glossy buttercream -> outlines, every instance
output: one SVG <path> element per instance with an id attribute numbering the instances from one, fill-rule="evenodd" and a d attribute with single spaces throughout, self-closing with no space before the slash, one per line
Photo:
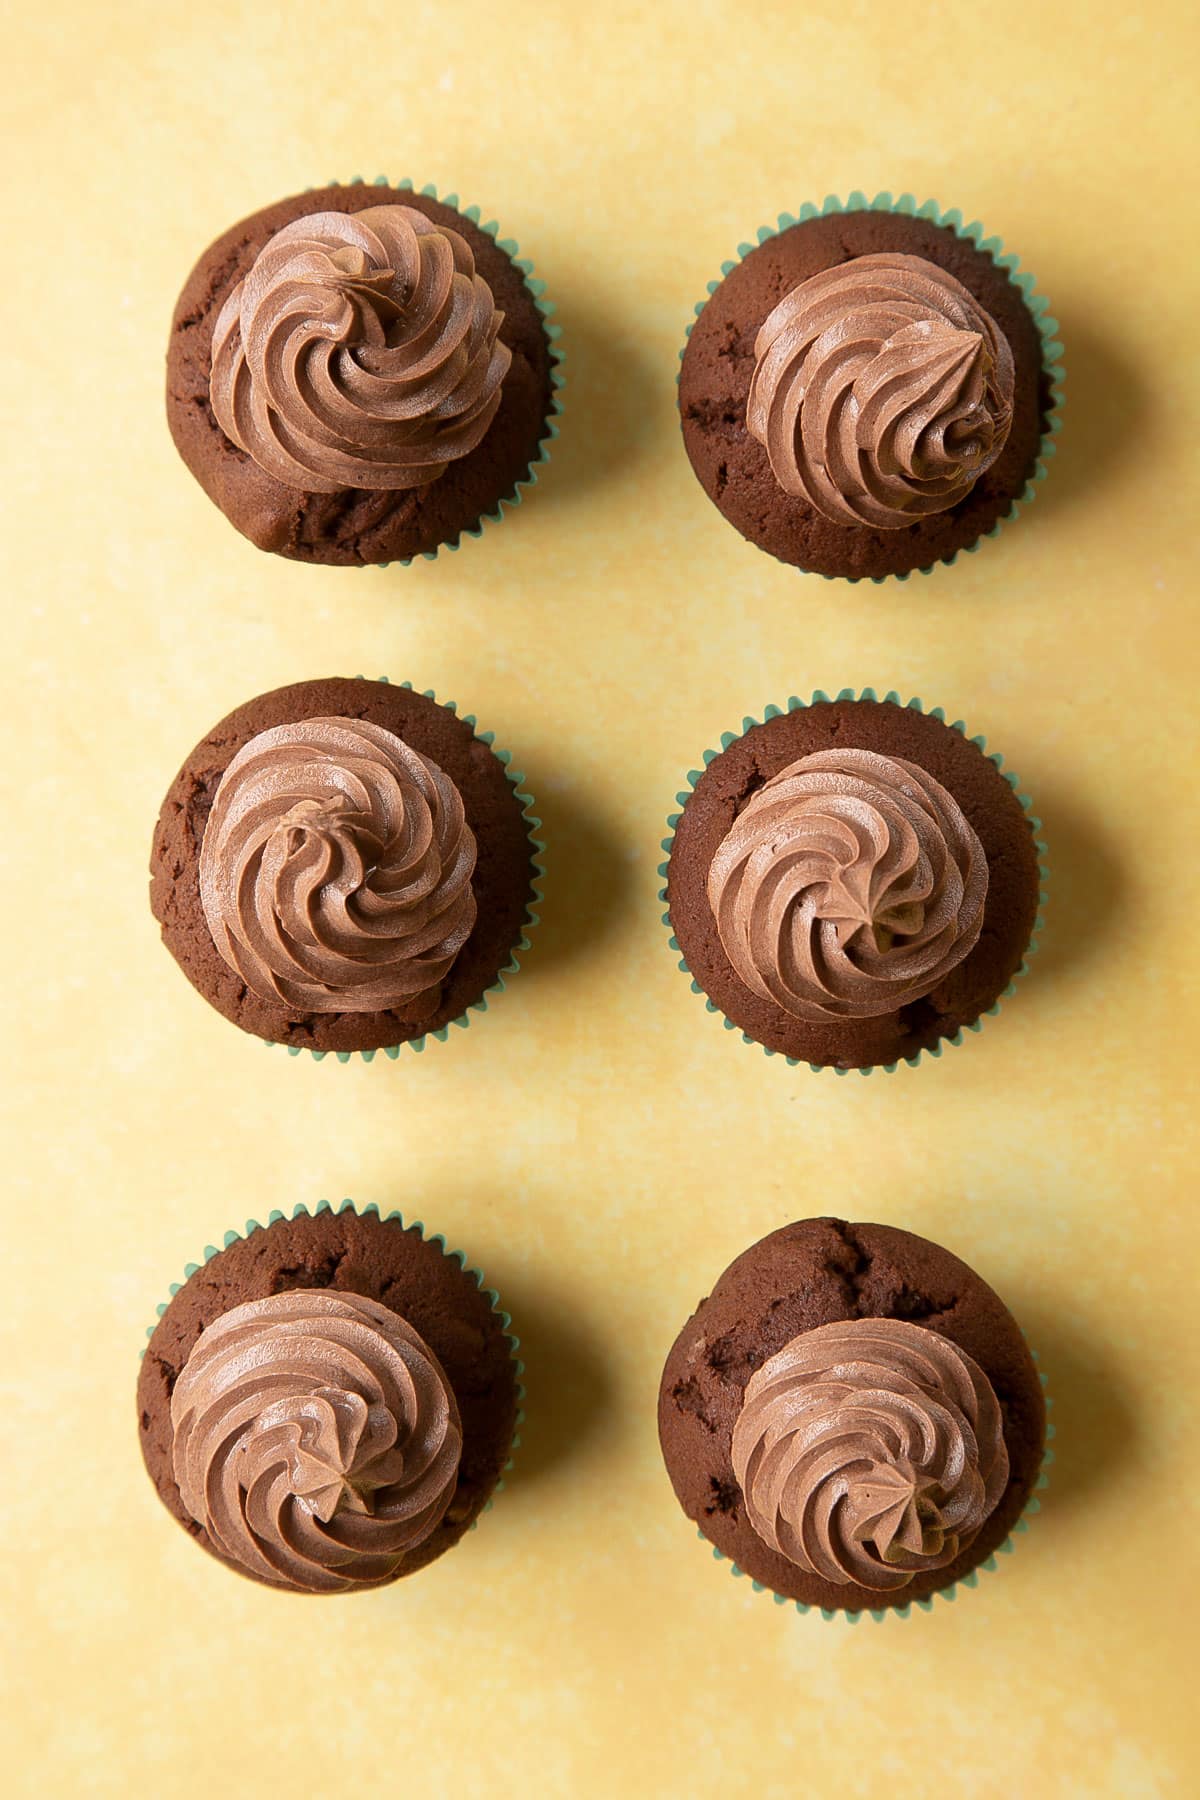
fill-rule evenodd
<path id="1" fill-rule="evenodd" d="M 748 432 L 765 446 L 775 479 L 787 494 L 802 497 L 833 523 L 894 531 L 959 502 L 1005 447 L 1012 419 L 1016 373 L 1009 343 L 990 316 L 954 277 L 923 258 L 891 253 L 860 256 L 810 277 L 781 298 L 758 331 L 746 419 Z"/>
<path id="2" fill-rule="evenodd" d="M 752 1375 L 732 1436 L 732 1463 L 751 1525 L 766 1544 L 801 1569 L 830 1583 L 884 1591 L 902 1589 L 920 1572 L 946 1569 L 973 1541 L 1006 1490 L 1009 1468 L 1000 1408 L 988 1378 L 969 1356 L 935 1331 L 898 1319 L 854 1319 L 821 1326 L 796 1337 Z"/>
<path id="3" fill-rule="evenodd" d="M 463 236 L 410 207 L 394 203 L 351 213 L 311 213 L 275 232 L 223 305 L 214 326 L 210 391 L 213 412 L 224 433 L 274 479 L 297 490 L 328 493 L 349 489 L 401 490 L 430 483 L 480 443 L 498 408 L 512 353 L 497 337 L 503 318 Z"/>
<path id="4" fill-rule="evenodd" d="M 785 767 L 755 791 L 733 822 L 710 866 L 706 890 L 723 948 L 738 976 L 752 992 L 806 1021 L 884 1016 L 931 992 L 973 949 L 982 926 L 988 879 L 984 848 L 955 800 L 933 777 L 908 760 L 850 748 L 813 753 Z"/>
<path id="5" fill-rule="evenodd" d="M 457 787 L 441 769 L 381 726 L 351 718 L 316 718 L 260 732 L 236 754 L 222 776 L 204 832 L 198 873 L 204 914 L 217 951 L 257 996 L 296 1015 L 411 1008 L 436 994 L 473 927 L 477 908 L 471 884 L 477 848 Z"/>
<path id="6" fill-rule="evenodd" d="M 237 1305 L 202 1331 L 172 1392 L 173 1469 L 183 1503 L 220 1553 L 252 1575 L 277 1586 L 317 1593 L 374 1585 L 393 1577 L 403 1558 L 428 1538 L 445 1514 L 455 1490 L 463 1437 L 456 1403 L 438 1361 L 417 1333 L 389 1308 L 358 1294 L 303 1289 Z"/>

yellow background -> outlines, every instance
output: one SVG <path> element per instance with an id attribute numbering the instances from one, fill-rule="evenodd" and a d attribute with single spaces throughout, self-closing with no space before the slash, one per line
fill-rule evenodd
<path id="1" fill-rule="evenodd" d="M 6 1769 L 29 1794 L 585 1796 L 1174 1795 L 1195 1778 L 1194 1667 L 1196 1146 L 1189 1028 L 1197 1009 L 1195 455 L 1194 9 L 1188 6 L 641 3 L 63 4 L 9 13 L 4 141 L 5 579 L 5 1046 L 3 1519 Z M 173 299 L 196 255 L 229 222 L 310 182 L 384 171 L 477 200 L 533 258 L 559 308 L 569 381 L 562 441 L 535 494 L 502 526 L 434 563 L 365 573 L 296 566 L 258 554 L 225 523 L 177 461 L 162 417 L 162 359 Z M 1057 1403 L 1059 1458 L 1043 1513 L 996 1575 L 927 1617 L 850 1627 L 775 1609 L 713 1563 L 676 1507 L 658 1457 L 653 1406 L 663 1354 L 692 1305 L 738 1250 L 784 1221 L 823 1210 L 908 1226 L 957 1250 L 1005 1295 L 1041 1353 Z M 145 1323 L 186 1260 L 248 1215 L 343 1194 L 411 1211 L 470 1252 L 510 1306 L 528 1354 L 529 1425 L 511 1487 L 463 1548 L 408 1584 L 349 1600 L 304 1603 L 231 1578 L 167 1520 L 140 1468 L 132 1392 Z M 159 944 L 146 904 L 147 847 L 162 791 L 193 742 L 232 705 L 283 681 L 358 670 L 410 679 L 477 712 L 526 771 L 550 840 L 543 926 L 519 980 L 469 1031 L 394 1064 L 295 1061 L 233 1031 L 193 993 Z M 746 546 L 706 502 L 684 460 L 674 410 L 676 355 L 692 305 L 735 244 L 780 210 L 852 188 L 911 190 L 978 217 L 1033 269 L 1063 326 L 1069 399 L 1058 462 L 1032 511 L 977 555 L 905 585 L 852 587 L 799 576 Z M 867 1081 L 787 1070 L 720 1029 L 675 970 L 658 918 L 658 844 L 680 777 L 722 730 L 794 691 L 871 683 L 940 703 L 1001 750 L 1034 796 L 1051 850 L 1051 907 L 1035 972 L 1000 1018 L 939 1063 Z"/>

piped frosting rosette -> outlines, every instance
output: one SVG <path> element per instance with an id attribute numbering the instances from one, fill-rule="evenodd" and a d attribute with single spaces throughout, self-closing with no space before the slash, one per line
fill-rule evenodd
<path id="1" fill-rule="evenodd" d="M 801 1019 L 862 1018 L 884 1015 L 930 992 L 970 951 L 980 935 L 987 892 L 987 864 L 980 841 L 953 797 L 928 773 L 910 761 L 853 748 L 811 754 L 782 769 L 757 790 L 735 820 L 713 859 L 706 888 L 724 950 L 746 987 Z"/>
<path id="2" fill-rule="evenodd" d="M 200 863 L 200 892 L 206 919 L 218 952 L 257 995 L 301 1014 L 377 1010 L 411 1004 L 443 981 L 476 922 L 476 903 L 471 884 L 477 849 L 457 788 L 438 766 L 377 724 L 349 718 L 317 718 L 260 732 L 237 753 L 223 774 L 204 832 Z"/>
<path id="3" fill-rule="evenodd" d="M 242 1304 L 204 1329 L 177 1380 L 171 1399 L 174 1472 L 183 1503 L 225 1558 L 273 1585 L 319 1593 L 373 1585 L 392 1577 L 404 1555 L 426 1540 L 443 1517 L 454 1495 L 462 1442 L 458 1408 L 438 1361 L 416 1332 L 387 1307 L 355 1293 L 293 1291 Z"/>
<path id="4" fill-rule="evenodd" d="M 831 1583 L 885 1591 L 903 1589 L 917 1572 L 947 1568 L 968 1548 L 1004 1493 L 1010 1471 L 999 1404 L 986 1375 L 970 1357 L 942 1335 L 899 1319 L 855 1319 L 815 1328 L 795 1338 L 751 1376 L 732 1436 L 732 1462 L 752 1526 L 767 1545 L 803 1570 Z"/>
<path id="5" fill-rule="evenodd" d="M 747 430 L 765 446 L 774 476 L 786 493 L 801 496 L 832 522 L 893 531 L 956 504 L 1003 451 L 1011 426 L 1015 387 L 1014 363 L 1008 340 L 958 280 L 924 258 L 901 254 L 862 255 L 798 284 L 778 302 L 758 332 L 746 418 Z"/>
<path id="6" fill-rule="evenodd" d="M 353 213 L 329 212 L 309 215 L 277 230 L 225 302 L 214 326 L 210 394 L 214 413 L 225 434 L 276 480 L 300 491 L 333 493 L 347 488 L 397 490 L 426 485 L 478 446 L 495 415 L 512 354 L 497 335 L 503 318 L 463 236 L 411 207 L 391 203 Z"/>

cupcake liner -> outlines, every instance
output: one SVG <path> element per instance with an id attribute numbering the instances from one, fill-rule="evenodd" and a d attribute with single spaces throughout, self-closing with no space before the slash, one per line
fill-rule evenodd
<path id="1" fill-rule="evenodd" d="M 1028 271 L 1021 272 L 1018 256 L 1004 251 L 1000 238 L 987 235 L 978 220 L 964 224 L 960 208 L 944 210 L 931 199 L 919 205 L 910 193 L 895 199 L 886 191 L 869 198 L 862 190 L 852 190 L 844 204 L 837 195 L 828 195 L 820 206 L 805 202 L 795 214 L 781 212 L 775 224 L 760 226 L 753 242 L 739 243 L 735 258 L 722 262 L 720 278 L 707 283 L 706 299 L 694 305 L 694 320 L 686 327 L 684 348 L 679 352 L 681 362 L 695 322 L 722 281 L 752 250 L 785 230 L 819 216 L 867 210 L 911 215 L 950 229 L 990 257 L 1020 289 L 1042 340 L 1042 367 L 1050 386 L 1050 404 L 1033 472 L 1021 493 L 1016 497 L 1007 513 L 971 544 L 921 568 L 896 575 L 870 576 L 837 576 L 809 570 L 827 580 L 868 581 L 875 585 L 908 580 L 911 574 L 928 574 L 937 566 L 951 566 L 960 554 L 975 552 L 986 539 L 993 538 L 1035 498 L 1037 487 L 1047 474 L 1047 461 L 1054 455 L 1064 401 L 1063 346 L 1057 335 L 1060 324 L 1051 314 L 1048 296 L 1036 292 L 1036 278 Z"/>
<path id="2" fill-rule="evenodd" d="M 510 768 L 512 752 L 496 746 L 494 732 L 475 732 L 476 740 L 485 743 L 505 768 L 507 778 L 529 827 L 527 834 L 532 853 L 533 878 L 531 895 L 521 936 L 492 984 L 456 1018 L 433 1031 L 395 1045 L 359 1051 L 346 1050 L 328 1051 L 297 1045 L 283 1045 L 290 1057 L 305 1055 L 318 1062 L 329 1056 L 344 1064 L 356 1058 L 369 1063 L 379 1054 L 395 1061 L 405 1049 L 420 1054 L 432 1038 L 444 1042 L 453 1028 L 465 1029 L 471 1022 L 471 1014 L 487 1012 L 489 997 L 503 992 L 508 985 L 506 978 L 515 974 L 520 966 L 520 956 L 532 946 L 528 933 L 541 921 L 537 907 L 543 899 L 540 883 L 544 878 L 544 840 L 536 834 L 543 823 L 534 811 L 535 799 L 523 786 L 525 778 L 522 772 Z M 457 716 L 457 702 L 439 700 L 434 690 L 426 689 L 421 693 Z M 474 714 L 463 715 L 463 722 L 474 728 L 476 721 Z M 385 685 L 390 685 L 390 677 L 380 675 L 376 680 Z M 397 684 L 407 690 L 414 691 L 412 681 Z M 268 1048 L 280 1047 L 274 1042 L 263 1040 Z"/>
<path id="3" fill-rule="evenodd" d="M 931 1612 L 936 1601 L 953 1602 L 963 1588 L 977 1588 L 980 1574 L 998 1570 L 998 1558 L 1010 1554 L 1016 1547 L 1016 1538 L 1028 1530 L 1030 1521 L 1041 1509 L 1040 1494 L 1049 1486 L 1049 1471 L 1054 1461 L 1054 1452 L 1050 1445 L 1056 1434 L 1054 1426 L 1047 1416 L 1046 1442 L 1038 1475 L 1025 1507 L 1005 1540 L 966 1576 L 935 1593 L 899 1606 L 853 1610 L 823 1608 L 792 1600 L 752 1578 L 698 1531 L 698 1536 L 709 1545 L 714 1560 L 728 1565 L 728 1572 L 736 1579 L 749 1579 L 753 1592 L 767 1595 L 780 1607 L 792 1606 L 798 1614 L 818 1613 L 823 1621 L 841 1620 L 852 1626 L 867 1615 L 877 1624 L 889 1618 L 908 1619 L 915 1608 L 926 1613 Z M 1048 1416 L 1054 1402 L 1047 1391 L 1047 1377 L 1039 1371 L 1038 1375 Z M 1035 1363 L 1039 1360 L 1037 1352 L 1031 1350 Z"/>
<path id="4" fill-rule="evenodd" d="M 479 1516 L 491 1509 L 494 1499 L 503 1489 L 521 1443 L 520 1428 L 525 1418 L 524 1405 L 526 1392 L 523 1380 L 525 1365 L 519 1356 L 520 1340 L 511 1330 L 512 1316 L 502 1307 L 497 1291 L 484 1286 L 483 1272 L 469 1265 L 466 1252 L 450 1249 L 443 1234 L 428 1234 L 421 1221 L 406 1221 L 397 1209 L 382 1214 L 374 1202 L 360 1208 L 347 1197 L 335 1208 L 338 1213 L 349 1211 L 361 1216 L 374 1215 L 385 1221 L 396 1219 L 403 1227 L 419 1230 L 423 1240 L 440 1246 L 444 1255 L 459 1263 L 491 1303 L 491 1309 L 499 1318 L 510 1348 L 516 1382 L 517 1409 L 510 1452 L 497 1483 Z M 168 1289 L 168 1302 L 160 1302 L 156 1308 L 156 1323 L 146 1329 L 147 1344 L 153 1336 L 157 1323 L 165 1314 L 168 1304 L 198 1269 L 235 1243 L 287 1217 L 280 1210 L 271 1210 L 266 1227 L 254 1219 L 248 1220 L 242 1230 L 226 1230 L 221 1246 L 209 1245 L 203 1250 L 202 1262 L 186 1264 L 182 1281 L 171 1282 Z M 335 1210 L 329 1201 L 321 1200 L 312 1210 L 312 1217 Z M 309 1215 L 310 1208 L 299 1202 L 292 1210 L 291 1219 Z M 144 1347 L 139 1356 L 139 1362 L 147 1354 Z M 477 1517 L 469 1528 L 474 1529 L 478 1522 Z"/>
<path id="5" fill-rule="evenodd" d="M 1032 798 L 1022 791 L 1019 778 L 1014 771 L 1004 769 L 1001 754 L 987 751 L 983 736 L 971 736 L 969 740 L 990 758 L 1013 789 L 1033 829 L 1039 872 L 1038 911 L 1022 963 L 998 998 L 975 1021 L 902 1061 L 906 1067 L 916 1067 L 924 1057 L 939 1058 L 945 1048 L 962 1045 L 966 1032 L 980 1032 L 985 1018 L 998 1014 L 1002 1002 L 1013 994 L 1017 981 L 1027 973 L 1044 921 L 1043 911 L 1049 875 L 1046 846 L 1040 835 L 1042 820 L 1034 814 Z M 783 708 L 768 704 L 761 719 L 744 717 L 740 730 L 722 733 L 718 748 L 704 750 L 701 768 L 688 771 L 687 788 L 675 795 L 680 810 L 668 815 L 669 835 L 660 842 L 666 858 L 657 868 L 663 883 L 658 896 L 666 907 L 669 861 L 681 813 L 705 768 L 751 728 L 783 713 L 833 701 L 880 701 L 874 688 L 843 688 L 834 695 L 815 689 L 807 702 L 793 695 Z M 738 1030 L 692 976 L 671 926 L 669 908 L 662 913 L 662 922 L 669 934 L 669 947 L 679 956 L 678 968 L 690 978 L 692 991 L 704 999 L 707 1010 L 720 1016 L 726 1031 Z M 854 1070 L 810 1062 L 807 1067 L 816 1074 L 831 1068 L 836 1075 L 872 1075 L 877 1069 L 892 1075 L 901 1065 L 899 1061 Z M 894 689 L 884 695 L 881 703 L 905 706 L 946 723 L 943 707 L 926 708 L 919 698 L 913 697 L 905 704 Z M 761 1044 L 743 1031 L 742 1042 L 756 1047 L 769 1057 L 782 1055 L 788 1067 L 800 1067 L 800 1060 Z M 949 728 L 969 737 L 964 722 L 956 719 Z"/>
<path id="6" fill-rule="evenodd" d="M 480 206 L 460 207 L 457 193 L 439 194 L 436 184 L 428 184 L 418 189 L 409 177 L 395 183 L 380 174 L 368 185 L 361 175 L 344 182 L 334 177 L 325 186 L 373 185 L 397 192 L 418 192 L 458 211 L 498 244 L 520 271 L 542 320 L 549 346 L 551 385 L 550 409 L 546 419 L 547 429 L 525 476 L 518 481 L 513 497 L 498 500 L 493 511 L 483 514 L 477 524 L 462 531 L 458 537 L 416 557 L 391 559 L 387 562 L 353 565 L 364 568 L 408 567 L 416 560 L 434 561 L 442 551 L 458 551 L 464 538 L 481 538 L 485 523 L 500 523 L 505 513 L 518 507 L 526 491 L 537 485 L 540 468 L 550 460 L 551 444 L 559 436 L 558 420 L 563 411 L 561 392 L 565 385 L 564 352 L 558 347 L 562 328 L 550 320 L 557 307 L 545 298 L 545 283 L 535 276 L 533 261 L 520 256 L 516 240 L 499 237 L 500 225 L 494 220 L 483 222 Z"/>

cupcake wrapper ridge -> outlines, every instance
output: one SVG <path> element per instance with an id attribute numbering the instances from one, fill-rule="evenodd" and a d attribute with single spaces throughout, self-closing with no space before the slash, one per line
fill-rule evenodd
<path id="1" fill-rule="evenodd" d="M 1049 297 L 1037 292 L 1034 274 L 1021 270 L 1018 256 L 1004 251 L 1000 238 L 986 235 L 981 222 L 964 223 L 960 208 L 943 209 L 931 199 L 919 205 L 911 193 L 895 198 L 886 190 L 870 198 L 861 190 L 853 190 L 844 203 L 837 195 L 827 196 L 820 206 L 805 202 L 796 213 L 781 213 L 773 225 L 760 226 L 753 242 L 738 243 L 736 256 L 721 263 L 720 278 L 708 281 L 706 299 L 695 304 L 679 357 L 681 363 L 695 323 L 722 281 L 748 254 L 772 237 L 816 217 L 867 210 L 903 214 L 920 218 L 952 230 L 991 258 L 1020 290 L 1041 337 L 1042 367 L 1050 387 L 1050 402 L 1033 472 L 1007 513 L 971 544 L 934 563 L 901 574 L 865 577 L 828 575 L 821 571 L 797 571 L 818 574 L 825 580 L 868 581 L 878 586 L 893 580 L 906 581 L 914 574 L 928 575 L 935 567 L 952 565 L 960 554 L 973 554 L 985 540 L 997 537 L 1003 525 L 1016 518 L 1035 498 L 1038 485 L 1046 478 L 1048 461 L 1054 456 L 1064 402 L 1063 343 L 1058 339 L 1059 323 L 1051 314 Z"/>
<path id="2" fill-rule="evenodd" d="M 384 1221 L 395 1220 L 404 1228 L 417 1230 L 424 1241 L 438 1245 L 445 1256 L 457 1262 L 490 1302 L 492 1311 L 498 1316 L 510 1348 L 516 1386 L 517 1409 L 510 1451 L 492 1495 L 481 1510 L 480 1516 L 491 1509 L 495 1496 L 503 1489 L 521 1443 L 520 1429 L 525 1417 L 524 1406 L 526 1392 L 523 1380 L 525 1365 L 519 1356 L 520 1340 L 513 1332 L 511 1315 L 503 1308 L 497 1290 L 485 1287 L 483 1272 L 469 1265 L 466 1253 L 460 1250 L 451 1250 L 442 1234 L 428 1234 L 421 1221 L 406 1221 L 397 1209 L 382 1213 L 375 1202 L 359 1207 L 347 1197 L 335 1208 L 328 1200 L 320 1200 L 312 1210 L 302 1201 L 293 1208 L 290 1217 L 315 1216 L 333 1211 L 354 1213 L 358 1216 L 374 1215 Z M 271 1210 L 265 1227 L 255 1219 L 248 1220 L 242 1230 L 226 1230 L 220 1246 L 210 1244 L 204 1248 L 201 1263 L 192 1262 L 185 1266 L 182 1280 L 170 1283 L 167 1302 L 160 1302 L 156 1308 L 156 1323 L 146 1328 L 147 1343 L 152 1338 L 158 1322 L 164 1316 L 169 1302 L 198 1270 L 236 1242 L 285 1219 L 283 1211 Z M 145 1357 L 145 1348 L 139 1353 L 139 1361 Z M 473 1530 L 478 1523 L 478 1518 L 470 1525 Z"/>
<path id="3" fill-rule="evenodd" d="M 535 798 L 526 790 L 524 773 L 511 768 L 512 752 L 496 746 L 494 732 L 476 731 L 476 740 L 487 745 L 505 768 L 507 778 L 527 824 L 533 872 L 531 894 L 521 935 L 494 982 L 454 1020 L 417 1038 L 399 1044 L 359 1051 L 344 1050 L 330 1051 L 295 1045 L 284 1046 L 291 1057 L 307 1056 L 318 1062 L 330 1056 L 343 1064 L 355 1059 L 370 1063 L 378 1054 L 395 1061 L 405 1050 L 420 1054 L 432 1038 L 444 1042 L 453 1028 L 465 1029 L 471 1022 L 471 1015 L 488 1011 L 489 998 L 503 992 L 508 984 L 506 978 L 518 973 L 521 956 L 532 947 L 529 933 L 540 921 L 539 907 L 543 899 L 541 883 L 545 875 L 543 859 L 546 845 L 538 833 L 543 823 L 535 811 Z M 440 700 L 433 689 L 422 690 L 423 697 L 434 701 L 457 716 L 457 702 Z M 462 721 L 474 728 L 477 722 L 474 714 L 465 714 Z M 397 685 L 413 692 L 413 682 L 405 681 Z M 390 686 L 390 677 L 380 676 L 373 679 Z M 279 1045 L 263 1039 L 269 1049 Z"/>
<path id="4" fill-rule="evenodd" d="M 1055 1459 L 1051 1445 L 1056 1433 L 1048 1417 L 1046 1428 L 1046 1443 L 1038 1476 L 1026 1505 L 1007 1538 L 971 1572 L 946 1588 L 900 1606 L 855 1610 L 823 1608 L 792 1600 L 752 1578 L 698 1531 L 697 1535 L 709 1546 L 714 1560 L 728 1565 L 728 1571 L 736 1580 L 749 1579 L 753 1592 L 769 1596 L 778 1607 L 793 1607 L 801 1615 L 816 1613 L 826 1622 L 841 1620 L 847 1625 L 856 1625 L 866 1616 L 879 1625 L 890 1618 L 908 1619 L 915 1610 L 929 1614 L 937 1601 L 953 1602 L 961 1590 L 977 1588 L 980 1574 L 998 1571 L 998 1558 L 1011 1554 L 1016 1547 L 1016 1538 L 1027 1531 L 1031 1520 L 1041 1509 L 1040 1495 L 1049 1486 L 1049 1472 Z M 1054 1402 L 1047 1391 L 1047 1377 L 1039 1371 L 1038 1375 L 1048 1415 Z M 1038 1353 L 1031 1350 L 1036 1364 Z"/>
<path id="5" fill-rule="evenodd" d="M 738 1030 L 692 976 L 671 925 L 667 882 L 675 831 L 690 796 L 708 765 L 753 727 L 788 712 L 833 701 L 865 701 L 904 706 L 947 723 L 943 707 L 926 708 L 916 696 L 905 703 L 893 689 L 880 698 L 874 688 L 842 688 L 833 696 L 818 688 L 807 701 L 792 695 L 783 707 L 767 705 L 761 719 L 744 717 L 740 730 L 722 733 L 718 749 L 706 749 L 702 758 L 702 768 L 688 771 L 687 786 L 675 796 L 679 809 L 667 818 L 668 834 L 660 843 L 666 857 L 657 870 L 663 882 L 658 895 L 665 908 L 661 919 L 669 934 L 669 947 L 677 954 L 679 970 L 690 978 L 692 991 L 704 999 L 707 1011 L 718 1015 L 727 1031 Z M 945 1048 L 962 1045 L 966 1032 L 980 1032 L 984 1019 L 998 1014 L 1003 1001 L 1012 995 L 1018 980 L 1027 973 L 1043 925 L 1049 875 L 1046 846 L 1041 836 L 1041 819 L 1034 814 L 1032 798 L 1022 791 L 1018 775 L 1004 768 L 1001 754 L 988 751 L 983 736 L 970 736 L 962 720 L 955 720 L 949 727 L 966 737 L 995 764 L 1017 796 L 1033 832 L 1039 871 L 1038 909 L 1032 933 L 1021 964 L 1003 991 L 979 1018 L 928 1048 L 902 1060 L 906 1067 L 916 1067 L 924 1057 L 939 1058 Z M 832 1067 L 835 1074 L 871 1076 L 877 1069 L 892 1075 L 902 1064 L 895 1062 L 855 1069 L 812 1063 L 806 1066 L 816 1074 Z M 789 1068 L 800 1067 L 800 1059 L 784 1055 L 741 1031 L 742 1042 L 759 1048 L 767 1057 L 781 1055 Z"/>
<path id="6" fill-rule="evenodd" d="M 544 298 L 546 283 L 535 275 L 533 261 L 520 256 L 516 240 L 501 237 L 498 221 L 483 221 L 479 205 L 460 207 L 457 193 L 440 194 L 435 184 L 429 183 L 418 189 L 409 177 L 395 183 L 380 174 L 369 185 L 361 175 L 344 182 L 335 177 L 324 186 L 351 186 L 374 185 L 397 193 L 414 192 L 455 209 L 497 243 L 497 247 L 508 255 L 522 275 L 542 321 L 549 347 L 551 392 L 546 434 L 540 441 L 526 475 L 517 482 L 513 496 L 498 500 L 493 511 L 483 514 L 477 524 L 464 530 L 454 539 L 416 557 L 392 559 L 382 563 L 355 565 L 364 568 L 408 567 L 417 560 L 433 561 L 444 551 L 458 551 L 464 538 L 481 538 L 485 524 L 497 524 L 520 504 L 524 494 L 538 483 L 540 468 L 550 460 L 552 442 L 560 435 L 558 421 L 564 411 L 561 396 L 565 383 L 565 354 L 559 346 L 562 327 L 551 321 L 557 305 Z"/>

